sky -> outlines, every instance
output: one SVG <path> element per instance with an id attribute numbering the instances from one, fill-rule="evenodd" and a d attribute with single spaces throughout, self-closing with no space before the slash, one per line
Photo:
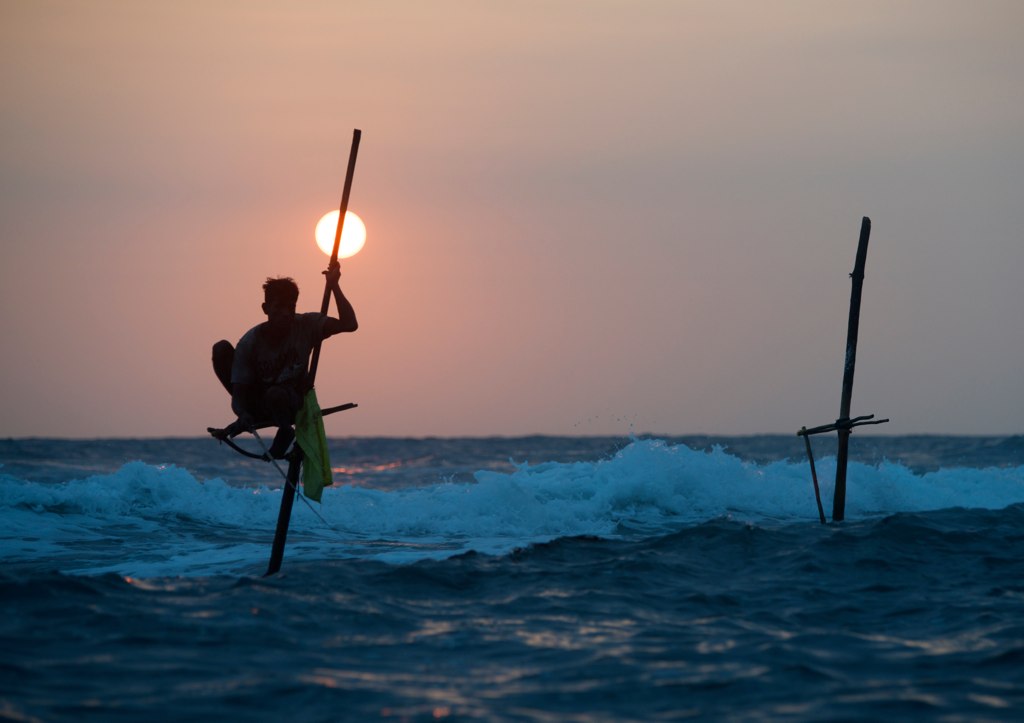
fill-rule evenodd
<path id="1" fill-rule="evenodd" d="M 358 409 L 327 419 L 330 436 L 790 434 L 838 417 L 852 268 L 862 216 L 872 218 L 852 411 L 893 420 L 857 434 L 1021 434 L 1024 393 L 1024 189 L 1024 2 L 1007 1 L 440 0 L 284 1 L 0 1 L 0 437 L 195 437 L 232 420 L 227 397 L 210 370 L 210 347 L 263 321 L 261 284 L 267 276 L 293 276 L 301 288 L 299 311 L 318 311 L 327 259 L 312 240 L 316 220 L 339 204 L 353 128 L 363 131 L 350 204 L 368 226 L 365 249 L 342 264 L 342 286 L 358 312 L 360 330 L 325 341 L 316 383 L 322 406 L 356 401 Z"/>

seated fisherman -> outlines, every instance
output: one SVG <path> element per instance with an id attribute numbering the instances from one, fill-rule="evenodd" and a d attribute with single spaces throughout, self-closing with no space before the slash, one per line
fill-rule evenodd
<path id="1" fill-rule="evenodd" d="M 236 348 L 224 339 L 213 345 L 213 363 L 215 374 L 232 396 L 232 409 L 239 419 L 226 430 L 232 435 L 251 428 L 257 422 L 269 422 L 279 428 L 269 452 L 275 458 L 283 458 L 294 437 L 293 424 L 307 390 L 307 372 L 310 355 L 316 342 L 342 332 L 354 332 L 358 327 L 354 309 L 339 288 L 340 266 L 336 261 L 325 273 L 336 303 L 339 318 L 324 316 L 318 312 L 295 314 L 299 289 L 291 278 L 268 278 L 263 285 L 265 300 L 261 307 L 268 320 L 252 328 L 240 339 Z"/>

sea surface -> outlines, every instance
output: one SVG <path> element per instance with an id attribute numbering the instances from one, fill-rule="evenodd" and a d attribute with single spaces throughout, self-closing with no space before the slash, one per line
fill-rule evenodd
<path id="1" fill-rule="evenodd" d="M 0 719 L 23 721 L 421 721 L 873 720 L 1024 721 L 1024 437 L 896 437 L 853 435 L 845 522 L 820 524 L 803 441 L 795 436 L 649 438 L 567 437 L 431 439 L 344 438 L 330 440 L 335 480 L 319 504 L 296 499 L 282 571 L 264 578 L 282 493 L 282 475 L 270 464 L 246 459 L 210 439 L 86 440 L 0 439 Z M 830 518 L 835 470 L 835 436 L 813 438 L 823 503 Z"/>

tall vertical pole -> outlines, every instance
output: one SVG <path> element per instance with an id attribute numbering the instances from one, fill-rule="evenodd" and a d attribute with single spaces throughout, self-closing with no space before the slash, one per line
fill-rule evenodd
<path id="1" fill-rule="evenodd" d="M 296 494 L 302 457 L 301 450 L 296 449 L 290 459 L 286 481 L 282 494 L 282 499 L 269 564 L 265 576 L 272 575 L 279 571 L 281 567 L 294 499 Z"/>
<path id="2" fill-rule="evenodd" d="M 851 275 L 852 286 L 840 414 L 838 422 L 845 422 L 849 419 L 856 358 L 861 300 L 867 249 L 871 226 L 869 217 L 863 217 L 854 269 Z M 841 521 L 845 518 L 846 478 L 851 427 L 839 427 L 838 432 L 838 441 L 836 478 L 833 505 L 833 521 Z"/>
<path id="3" fill-rule="evenodd" d="M 342 232 L 349 201 L 355 166 L 362 132 L 356 128 L 353 133 L 353 137 L 340 206 L 340 211 L 329 268 L 337 262 Z M 321 348 L 321 342 L 317 341 L 314 347 L 307 377 L 307 385 L 309 389 L 313 387 L 317 371 Z M 331 294 L 330 284 L 325 284 L 325 289 L 322 301 L 321 314 L 326 315 L 328 311 Z"/>
<path id="4" fill-rule="evenodd" d="M 296 449 L 290 460 L 286 483 L 283 493 L 268 569 L 265 576 L 272 575 L 280 569 L 283 558 L 285 543 L 289 527 L 292 508 L 297 488 L 302 455 L 296 444 Z M 340 212 L 329 268 L 337 262 L 342 231 L 349 200 L 361 133 L 360 129 L 354 129 L 352 142 L 340 207 Z M 306 381 L 306 389 L 313 388 L 319 360 L 322 340 L 317 340 L 314 346 Z M 326 282 L 320 314 L 327 315 L 331 293 L 330 282 Z"/>

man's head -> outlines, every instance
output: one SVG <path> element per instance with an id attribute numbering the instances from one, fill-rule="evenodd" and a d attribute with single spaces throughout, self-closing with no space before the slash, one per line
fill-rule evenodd
<path id="1" fill-rule="evenodd" d="M 268 278 L 263 285 L 265 300 L 262 306 L 263 311 L 267 314 L 269 323 L 276 327 L 287 326 L 294 317 L 299 290 L 295 282 L 290 278 Z"/>
<path id="2" fill-rule="evenodd" d="M 263 289 L 266 303 L 274 301 L 278 302 L 284 305 L 290 305 L 295 307 L 299 293 L 298 287 L 292 278 L 284 277 L 278 278 L 267 278 L 263 285 Z"/>

